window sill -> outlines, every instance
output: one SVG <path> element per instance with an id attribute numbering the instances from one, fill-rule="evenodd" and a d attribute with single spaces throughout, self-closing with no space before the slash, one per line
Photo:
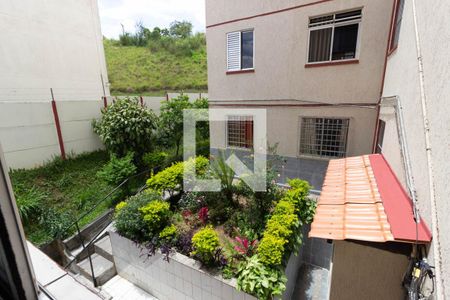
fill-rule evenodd
<path id="1" fill-rule="evenodd" d="M 247 152 L 251 152 L 249 153 L 253 152 L 253 148 L 238 147 L 236 146 L 227 146 L 226 149 L 233 150 L 237 150 Z"/>
<path id="2" fill-rule="evenodd" d="M 348 60 L 330 61 L 326 62 L 310 63 L 305 64 L 305 68 L 323 67 L 328 66 L 340 65 L 355 64 L 359 64 L 359 59 L 346 59 Z"/>
<path id="3" fill-rule="evenodd" d="M 342 157 L 337 157 L 321 156 L 315 155 L 301 154 L 297 154 L 297 158 L 313 160 L 322 161 L 329 161 L 335 159 L 339 159 L 347 157 L 348 156 Z"/>
<path id="4" fill-rule="evenodd" d="M 245 70 L 229 71 L 226 72 L 226 75 L 243 74 L 246 73 L 254 73 L 255 71 L 255 69 L 245 69 Z"/>

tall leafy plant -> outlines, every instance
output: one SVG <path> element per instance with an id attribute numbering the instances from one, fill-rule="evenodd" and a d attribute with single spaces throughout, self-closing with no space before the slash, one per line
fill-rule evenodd
<path id="1" fill-rule="evenodd" d="M 273 299 L 274 296 L 281 296 L 286 287 L 287 278 L 281 270 L 277 268 L 272 268 L 265 265 L 259 259 L 258 255 L 251 256 L 253 257 L 248 258 L 246 262 L 241 264 L 238 269 L 237 286 L 238 289 L 255 296 L 261 300 Z"/>
<path id="2" fill-rule="evenodd" d="M 170 99 L 167 101 L 162 102 L 161 111 L 159 121 L 159 137 L 162 143 L 168 146 L 175 146 L 176 152 L 176 156 L 178 156 L 180 151 L 181 144 L 183 136 L 183 110 L 192 108 L 193 106 L 189 99 L 188 95 L 181 94 L 180 96 Z"/>
<path id="3" fill-rule="evenodd" d="M 228 202 L 238 207 L 238 203 L 234 203 L 233 198 L 233 194 L 234 188 L 233 184 L 235 173 L 227 164 L 225 160 L 225 156 L 223 152 L 220 152 L 218 156 L 214 158 L 214 159 L 211 165 L 211 169 L 213 176 L 220 180 L 222 192 Z"/>
<path id="4" fill-rule="evenodd" d="M 154 131 L 157 125 L 157 117 L 152 111 L 140 105 L 138 99 L 125 98 L 127 99 L 118 99 L 111 105 L 106 108 L 102 109 L 102 115 L 101 119 L 93 121 L 94 132 L 98 134 L 108 150 L 120 157 L 124 156 L 129 152 L 135 152 L 139 159 L 143 154 L 150 151 L 154 145 Z"/>
<path id="5" fill-rule="evenodd" d="M 172 98 L 167 101 L 162 102 L 161 111 L 159 119 L 159 124 L 158 135 L 161 143 L 165 144 L 166 146 L 175 147 L 175 154 L 178 158 L 181 150 L 181 144 L 183 137 L 183 110 L 188 109 L 208 109 L 208 100 L 204 98 L 199 99 L 194 102 L 190 102 L 189 98 L 186 94 L 182 94 L 177 97 Z M 201 140 L 206 140 L 209 136 L 209 125 L 203 122 L 200 122 L 197 131 Z"/>

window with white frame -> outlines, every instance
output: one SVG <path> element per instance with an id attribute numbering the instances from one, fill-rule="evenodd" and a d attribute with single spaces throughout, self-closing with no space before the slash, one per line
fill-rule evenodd
<path id="1" fill-rule="evenodd" d="M 349 59 L 355 59 L 357 56 L 359 32 L 359 28 L 362 16 L 362 10 L 357 10 L 310 18 L 309 23 L 309 42 L 308 63 L 312 63 L 334 61 Z"/>
<path id="2" fill-rule="evenodd" d="M 325 118 L 301 118 L 300 155 L 308 155 L 324 157 L 346 157 L 347 139 L 349 124 L 349 119 Z"/>
<path id="3" fill-rule="evenodd" d="M 251 149 L 253 148 L 253 116 L 241 116 L 235 115 L 237 116 L 228 116 L 227 125 L 227 143 L 228 147 L 233 147 Z"/>
<path id="4" fill-rule="evenodd" d="M 254 30 L 247 30 L 245 31 L 240 31 L 227 33 L 227 71 L 235 71 L 253 69 L 254 67 Z"/>

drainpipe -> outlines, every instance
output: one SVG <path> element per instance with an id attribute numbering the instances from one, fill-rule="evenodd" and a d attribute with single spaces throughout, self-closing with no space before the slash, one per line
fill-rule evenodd
<path id="1" fill-rule="evenodd" d="M 445 292 L 441 274 L 442 266 L 442 261 L 440 241 L 438 220 L 436 199 L 433 174 L 432 147 L 430 139 L 430 128 L 428 116 L 427 101 L 424 83 L 424 75 L 423 62 L 418 25 L 417 15 L 416 0 L 412 0 L 414 25 L 418 66 L 420 89 L 420 95 L 422 110 L 423 125 L 425 130 L 425 137 L 426 153 L 428 169 L 429 190 L 431 205 L 432 228 L 433 238 L 433 249 L 435 262 L 436 288 L 436 293 L 437 299 L 445 299 Z"/>
<path id="2" fill-rule="evenodd" d="M 413 202 L 414 217 L 416 222 L 416 224 L 420 223 L 420 217 L 418 208 L 417 203 L 418 203 L 416 190 L 412 173 L 412 169 L 410 155 L 406 135 L 405 125 L 403 115 L 403 107 L 399 96 L 393 96 L 389 97 L 383 97 L 382 99 L 381 106 L 390 105 L 385 102 L 391 100 L 393 101 L 392 105 L 395 110 L 396 120 L 401 151 L 403 162 L 404 167 L 406 175 L 406 185 Z"/>

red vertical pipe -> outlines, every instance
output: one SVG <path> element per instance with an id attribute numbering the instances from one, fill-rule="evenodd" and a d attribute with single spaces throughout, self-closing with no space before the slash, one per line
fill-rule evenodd
<path id="1" fill-rule="evenodd" d="M 107 102 L 107 97 L 105 96 L 102 97 L 103 99 L 104 108 L 107 108 L 108 103 Z"/>
<path id="2" fill-rule="evenodd" d="M 143 96 L 140 96 L 140 103 L 143 108 L 144 106 Z"/>
<path id="3" fill-rule="evenodd" d="M 51 103 L 52 103 L 52 109 L 54 117 L 57 133 L 60 150 L 62 159 L 66 159 L 64 144 L 62 135 L 60 123 L 57 108 L 56 103 L 54 99 L 53 99 Z"/>

